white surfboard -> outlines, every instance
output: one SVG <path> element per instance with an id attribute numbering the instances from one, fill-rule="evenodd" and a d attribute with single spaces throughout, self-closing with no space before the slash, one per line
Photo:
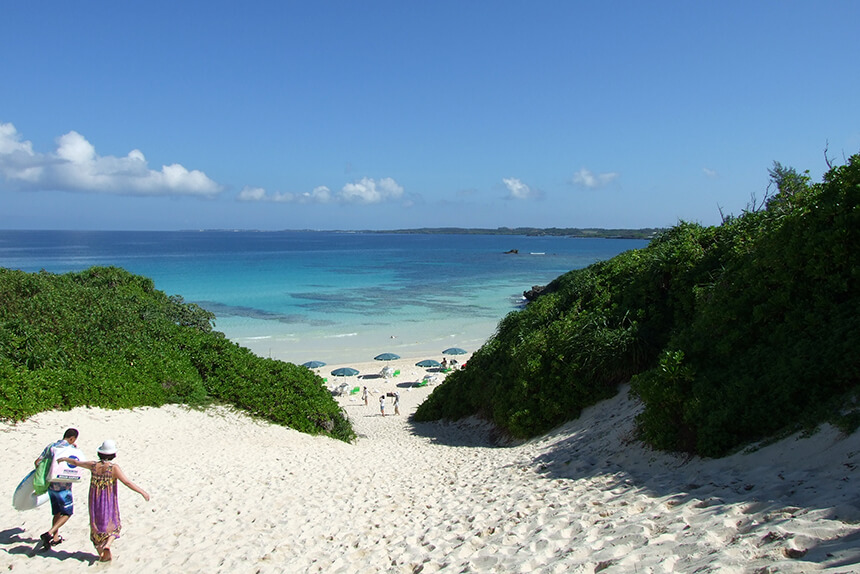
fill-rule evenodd
<path id="1" fill-rule="evenodd" d="M 13 507 L 20 511 L 36 508 L 49 500 L 48 492 L 37 496 L 34 491 L 34 482 L 35 470 L 33 470 L 20 482 L 13 495 Z"/>

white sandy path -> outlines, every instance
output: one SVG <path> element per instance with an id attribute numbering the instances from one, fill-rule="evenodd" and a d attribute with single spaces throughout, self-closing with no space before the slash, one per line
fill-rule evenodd
<path id="1" fill-rule="evenodd" d="M 32 552 L 50 521 L 48 508 L 16 513 L 9 504 L 0 505 L 0 570 L 16 572 L 80 572 L 107 569 L 117 572 L 685 572 L 860 572 L 860 492 L 857 467 L 860 462 L 860 432 L 845 440 L 829 427 L 809 439 L 792 438 L 751 453 L 717 461 L 686 460 L 649 451 L 628 441 L 637 407 L 625 393 L 585 412 L 581 418 L 536 441 L 507 448 L 489 447 L 485 426 L 477 424 L 411 424 L 405 419 L 430 390 L 401 388 L 402 416 L 379 417 L 378 393 L 367 407 L 355 397 L 340 399 L 362 438 L 352 445 L 267 424 L 223 408 L 195 411 L 176 406 L 118 411 L 91 409 L 43 413 L 21 424 L 0 426 L 0 442 L 8 465 L 0 489 L 10 495 L 42 447 L 71 425 L 81 429 L 81 446 L 91 455 L 103 438 L 116 438 L 121 452 L 116 462 L 154 497 L 148 504 L 128 489 L 121 490 L 123 537 L 114 544 L 114 564 L 98 564 L 88 537 L 85 486 L 76 486 L 76 514 L 62 531 L 67 541 L 48 553 Z M 422 374 L 405 367 L 400 379 L 366 381 L 371 388 L 385 393 Z"/>

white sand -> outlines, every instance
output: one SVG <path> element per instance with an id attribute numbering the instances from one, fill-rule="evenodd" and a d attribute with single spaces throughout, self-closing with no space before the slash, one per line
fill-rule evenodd
<path id="1" fill-rule="evenodd" d="M 595 572 L 860 572 L 860 432 L 844 440 L 829 426 L 809 439 L 793 437 L 754 452 L 717 460 L 684 459 L 650 451 L 629 441 L 637 407 L 625 393 L 585 412 L 581 418 L 540 439 L 514 447 L 491 447 L 484 424 L 410 424 L 406 417 L 431 390 L 397 387 L 422 376 L 423 370 L 402 364 L 400 378 L 365 381 L 372 390 L 401 392 L 401 416 L 379 416 L 378 394 L 373 394 L 368 407 L 355 396 L 340 399 L 361 438 L 352 445 L 259 422 L 225 408 L 197 411 L 175 406 L 118 411 L 79 408 L 69 412 L 46 412 L 18 425 L 0 425 L 0 441 L 8 463 L 0 487 L 9 497 L 40 451 L 70 425 L 81 430 L 79 445 L 91 456 L 104 438 L 114 438 L 121 449 L 117 461 L 132 479 L 152 494 L 151 503 L 121 486 L 122 537 L 113 545 L 115 562 L 99 565 L 88 537 L 86 485 L 75 486 L 76 513 L 62 531 L 67 541 L 48 552 L 33 552 L 50 522 L 49 506 L 17 513 L 8 502 L 0 506 L 0 571 L 54 573 L 109 570 L 113 572 Z"/>

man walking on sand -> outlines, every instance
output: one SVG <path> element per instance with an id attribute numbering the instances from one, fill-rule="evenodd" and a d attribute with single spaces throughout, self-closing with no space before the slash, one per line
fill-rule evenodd
<path id="1" fill-rule="evenodd" d="M 46 549 L 61 543 L 65 540 L 59 534 L 59 530 L 69 519 L 73 513 L 72 483 L 49 482 L 48 492 L 53 516 L 51 528 L 40 536 L 43 545 Z M 50 465 L 56 451 L 70 446 L 74 446 L 79 434 L 75 428 L 70 428 L 65 431 L 62 439 L 46 446 L 34 464 L 37 469 L 44 459 L 48 459 L 47 463 Z"/>
<path id="2" fill-rule="evenodd" d="M 383 393 L 380 397 L 380 408 L 381 414 L 384 418 L 385 414 L 385 394 Z"/>

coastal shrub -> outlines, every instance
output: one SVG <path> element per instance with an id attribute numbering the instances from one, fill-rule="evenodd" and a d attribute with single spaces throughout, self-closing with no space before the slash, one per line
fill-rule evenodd
<path id="1" fill-rule="evenodd" d="M 678 328 L 671 345 L 684 351 L 684 362 L 696 374 L 674 407 L 674 416 L 690 419 L 692 436 L 674 439 L 682 449 L 712 456 L 723 455 L 738 445 L 762 438 L 785 429 L 813 425 L 820 420 L 851 420 L 852 415 L 840 412 L 839 406 L 860 384 L 860 281 L 860 159 L 855 154 L 846 165 L 831 168 L 820 184 L 808 184 L 808 177 L 776 164 L 772 175 L 779 192 L 766 203 L 766 208 L 723 223 L 736 234 L 731 257 L 725 258 L 721 275 L 697 291 L 698 311 L 692 321 Z M 668 435 L 681 429 L 654 415 L 657 410 L 667 408 L 657 400 L 661 384 L 671 384 L 666 374 L 655 370 L 635 380 L 633 389 L 642 397 L 646 407 L 639 421 L 644 436 Z"/>
<path id="2" fill-rule="evenodd" d="M 489 418 L 514 437 L 526 438 L 546 431 L 578 415 L 582 409 L 617 393 L 618 385 L 654 363 L 669 337 L 668 327 L 675 321 L 689 319 L 693 307 L 688 293 L 690 286 L 699 282 L 704 271 L 700 263 L 713 244 L 708 231 L 697 225 L 684 223 L 664 234 L 643 250 L 631 250 L 612 259 L 564 274 L 549 284 L 542 295 L 522 310 L 508 314 L 500 323 L 494 336 L 470 359 L 467 369 L 454 373 L 421 404 L 415 414 L 417 420 L 456 418 L 476 414 Z"/>
<path id="3" fill-rule="evenodd" d="M 719 457 L 745 443 L 828 420 L 846 429 L 856 429 L 860 414 L 856 398 L 860 392 L 860 249 L 860 156 L 854 155 L 844 165 L 831 168 L 819 184 L 810 184 L 808 176 L 776 163 L 771 171 L 772 185 L 764 201 L 712 228 L 683 222 L 657 236 L 648 246 L 558 277 L 528 307 L 504 317 L 492 338 L 471 358 L 466 369 L 452 374 L 416 411 L 416 420 L 454 419 L 478 413 L 516 437 L 531 437 L 578 415 L 581 409 L 614 393 L 621 382 L 632 380 L 632 390 L 645 405 L 637 423 L 641 438 L 659 448 Z"/>
<path id="4" fill-rule="evenodd" d="M 0 268 L 0 419 L 21 420 L 41 411 L 86 406 L 122 408 L 180 403 L 196 405 L 214 400 L 230 402 L 257 415 L 308 433 L 323 433 L 349 442 L 355 435 L 346 416 L 322 385 L 322 380 L 306 368 L 255 356 L 212 329 L 213 314 L 179 296 L 169 296 L 155 289 L 152 280 L 115 267 L 94 267 L 81 272 L 57 275 L 44 272 L 30 273 Z"/>

